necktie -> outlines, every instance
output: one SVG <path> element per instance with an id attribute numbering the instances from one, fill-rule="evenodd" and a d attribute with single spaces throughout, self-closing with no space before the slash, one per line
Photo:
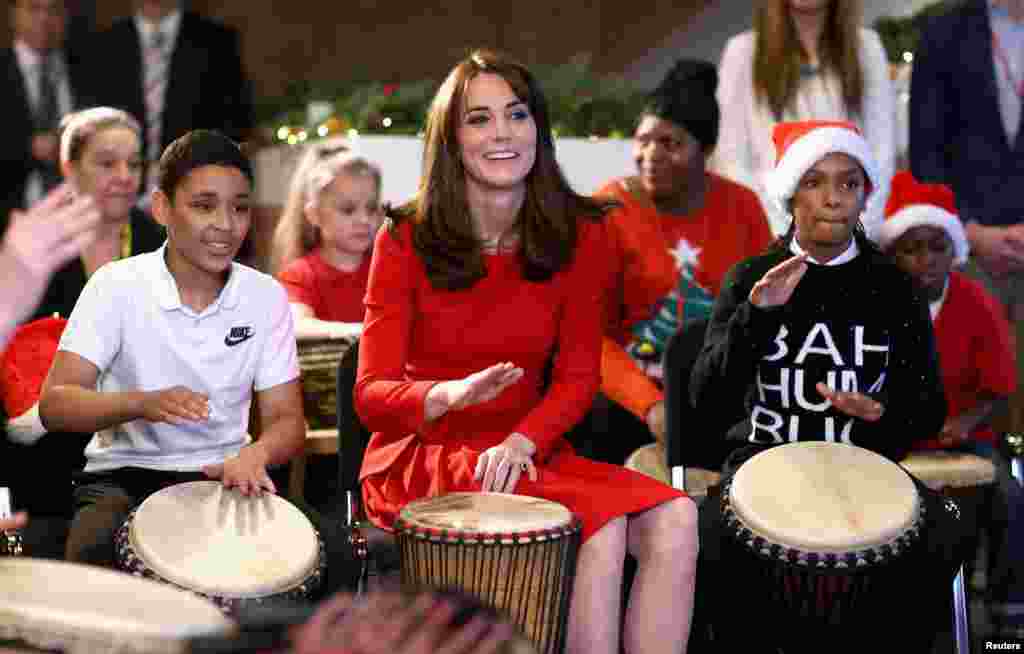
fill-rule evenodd
<path id="1" fill-rule="evenodd" d="M 145 91 L 146 113 L 147 143 L 147 157 L 152 161 L 159 158 L 161 145 L 161 127 L 164 98 L 167 82 L 167 59 L 164 49 L 166 39 L 160 31 L 156 30 L 151 37 L 145 56 Z"/>
<path id="2" fill-rule="evenodd" d="M 34 118 L 36 130 L 42 132 L 54 132 L 58 127 L 60 117 L 57 99 L 57 91 L 53 73 L 52 56 L 44 55 L 39 64 L 39 96 Z M 61 179 L 56 162 L 45 162 L 40 171 L 44 194 L 59 184 Z"/>
<path id="3" fill-rule="evenodd" d="M 146 157 L 149 163 L 146 173 L 145 191 L 140 198 L 142 208 L 148 208 L 152 191 L 157 185 L 157 163 L 161 154 L 162 116 L 167 79 L 168 58 L 164 50 L 166 39 L 163 33 L 155 29 L 145 50 L 144 67 L 145 102 L 146 108 Z"/>

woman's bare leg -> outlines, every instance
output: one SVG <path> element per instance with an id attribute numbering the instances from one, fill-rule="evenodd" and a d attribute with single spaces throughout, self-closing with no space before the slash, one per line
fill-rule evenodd
<path id="1" fill-rule="evenodd" d="M 568 622 L 567 654 L 617 654 L 619 647 L 619 633 L 623 568 L 627 542 L 627 522 L 625 517 L 620 517 L 608 523 L 595 533 L 580 549 Z"/>
<path id="2" fill-rule="evenodd" d="M 637 560 L 637 572 L 633 583 L 626 615 L 624 639 L 626 654 L 680 654 L 686 650 L 692 617 L 698 546 L 697 511 L 695 503 L 687 498 L 679 498 L 630 517 L 628 523 L 628 550 Z"/>

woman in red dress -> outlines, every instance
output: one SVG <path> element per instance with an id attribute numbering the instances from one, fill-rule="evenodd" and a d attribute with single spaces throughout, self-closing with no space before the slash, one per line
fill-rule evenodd
<path id="1" fill-rule="evenodd" d="M 373 435 L 361 471 L 364 499 L 371 521 L 388 529 L 402 506 L 413 499 L 458 491 L 506 492 L 545 498 L 565 505 L 583 521 L 583 539 L 569 620 L 568 652 L 617 653 L 622 570 L 627 550 L 639 560 L 626 617 L 624 639 L 626 652 L 675 653 L 684 651 L 689 631 L 697 544 L 695 504 L 680 493 L 643 475 L 576 456 L 563 436 L 587 411 L 599 384 L 604 291 L 608 279 L 602 204 L 572 192 L 557 165 L 545 100 L 529 71 L 492 53 L 476 52 L 455 67 L 434 98 L 426 128 L 424 174 L 416 199 L 391 213 L 389 224 L 378 235 L 371 266 L 355 396 L 356 410 Z"/>

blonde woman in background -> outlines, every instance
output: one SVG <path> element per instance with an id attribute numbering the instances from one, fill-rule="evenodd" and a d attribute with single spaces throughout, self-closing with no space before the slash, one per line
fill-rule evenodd
<path id="1" fill-rule="evenodd" d="M 775 151 L 770 137 L 777 122 L 813 120 L 848 120 L 859 127 L 880 166 L 881 187 L 877 198 L 865 210 L 864 222 L 869 235 L 881 220 L 895 163 L 895 99 L 886 54 L 876 31 L 862 27 L 860 0 L 761 0 L 755 8 L 754 29 L 732 37 L 725 47 L 720 64 L 717 96 L 722 112 L 720 136 L 710 165 L 714 171 L 754 188 L 761 197 L 774 233 L 783 234 L 791 220 L 765 199 L 765 178 L 775 165 Z"/>
<path id="2" fill-rule="evenodd" d="M 370 253 L 373 241 L 383 220 L 380 202 L 381 176 L 379 167 L 362 157 L 346 151 L 326 157 L 296 171 L 286 208 L 275 232 L 273 260 L 274 272 L 287 290 L 296 324 L 296 334 L 299 339 L 322 338 L 348 338 L 360 335 L 364 310 L 363 300 L 368 282 Z"/>

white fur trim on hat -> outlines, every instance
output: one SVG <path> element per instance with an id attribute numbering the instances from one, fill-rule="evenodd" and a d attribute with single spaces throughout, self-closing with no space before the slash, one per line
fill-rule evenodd
<path id="1" fill-rule="evenodd" d="M 916 204 L 907 206 L 894 213 L 881 224 L 878 231 L 879 245 L 886 250 L 907 231 L 917 226 L 931 226 L 944 230 L 953 242 L 955 262 L 960 265 L 966 263 L 969 255 L 969 246 L 965 231 L 959 218 L 943 208 L 928 204 Z"/>
<path id="2" fill-rule="evenodd" d="M 863 168 L 871 185 L 871 192 L 865 199 L 865 208 L 881 187 L 881 182 L 877 163 L 866 140 L 856 132 L 842 127 L 821 127 L 812 130 L 789 145 L 776 166 L 769 174 L 766 183 L 767 195 L 783 213 L 789 214 L 788 202 L 794 195 L 801 178 L 816 163 L 829 154 L 842 153 L 854 158 Z"/>

